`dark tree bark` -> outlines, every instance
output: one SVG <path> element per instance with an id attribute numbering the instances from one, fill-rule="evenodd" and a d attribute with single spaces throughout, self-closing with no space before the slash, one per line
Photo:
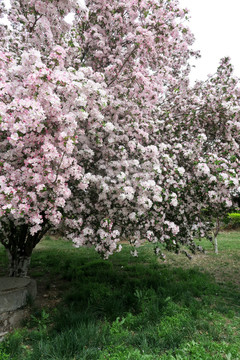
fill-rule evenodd
<path id="1" fill-rule="evenodd" d="M 50 228 L 49 224 L 44 220 L 41 230 L 35 234 L 31 236 L 30 230 L 30 226 L 27 224 L 16 225 L 14 222 L 9 219 L 5 219 L 1 222 L 0 237 L 0 242 L 3 244 L 7 251 L 9 262 L 9 277 L 27 277 L 32 252 L 34 248 Z"/>
<path id="2" fill-rule="evenodd" d="M 218 243 L 217 236 L 220 230 L 220 221 L 218 217 L 216 220 L 215 230 L 214 228 L 213 234 L 214 250 L 215 254 L 218 254 Z"/>
<path id="3" fill-rule="evenodd" d="M 15 257 L 13 254 L 11 254 L 9 250 L 7 250 L 9 262 L 9 277 L 27 277 L 31 257 L 26 256 L 22 255 L 22 256 L 18 254 L 18 250 Z"/>

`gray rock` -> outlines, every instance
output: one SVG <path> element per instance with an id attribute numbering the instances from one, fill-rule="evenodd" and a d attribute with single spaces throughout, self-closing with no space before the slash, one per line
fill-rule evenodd
<path id="1" fill-rule="evenodd" d="M 19 311 L 14 311 L 9 318 L 9 324 L 11 328 L 13 328 L 18 327 L 26 316 L 26 312 L 23 310 L 17 310 Z"/>
<path id="2" fill-rule="evenodd" d="M 7 332 L 0 332 L 0 342 L 4 340 L 4 337 L 9 333 Z"/>
<path id="3" fill-rule="evenodd" d="M 37 291 L 36 281 L 28 278 L 17 278 L 5 277 L 0 279 L 0 314 L 6 312 L 13 311 L 26 305 L 29 297 L 33 299 L 36 297 Z"/>

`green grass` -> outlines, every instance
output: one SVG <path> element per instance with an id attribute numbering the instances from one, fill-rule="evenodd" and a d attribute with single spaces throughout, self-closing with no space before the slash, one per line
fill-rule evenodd
<path id="1" fill-rule="evenodd" d="M 68 242 L 47 237 L 35 250 L 33 254 L 30 275 L 37 280 L 40 289 L 44 288 L 44 292 L 50 293 L 53 286 L 57 289 L 60 302 L 56 302 L 53 307 L 43 306 L 33 304 L 30 317 L 21 328 L 10 334 L 0 346 L 0 360 L 149 360 L 201 360 L 240 359 L 240 271 L 239 267 L 240 251 L 240 232 L 226 232 L 219 235 L 219 255 L 214 254 L 212 245 L 206 241 L 202 243 L 207 250 L 206 254 L 198 255 L 191 261 L 182 255 L 168 254 L 166 264 L 154 257 L 152 244 L 146 244 L 140 248 L 139 258 L 134 258 L 129 255 L 130 248 L 126 245 L 121 253 L 113 255 L 108 261 L 102 261 L 93 249 L 74 249 Z M 3 248 L 0 248 L 0 271 L 7 264 Z"/>

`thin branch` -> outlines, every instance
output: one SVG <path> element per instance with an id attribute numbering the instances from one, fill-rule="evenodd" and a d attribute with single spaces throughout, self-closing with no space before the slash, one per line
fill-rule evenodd
<path id="1" fill-rule="evenodd" d="M 111 83 L 107 83 L 107 86 L 110 87 L 111 85 L 117 78 L 128 61 L 138 47 L 138 45 L 135 45 L 135 46 L 126 59 L 113 79 L 109 82 Z"/>
<path id="2" fill-rule="evenodd" d="M 61 159 L 58 166 L 55 181 L 54 179 L 53 184 L 55 184 L 58 178 L 59 173 L 61 164 L 62 164 L 63 159 L 66 152 L 63 152 Z"/>

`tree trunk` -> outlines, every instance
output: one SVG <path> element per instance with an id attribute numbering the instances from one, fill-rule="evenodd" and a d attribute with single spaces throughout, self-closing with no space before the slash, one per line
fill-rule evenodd
<path id="1" fill-rule="evenodd" d="M 213 232 L 213 236 L 214 250 L 215 254 L 218 254 L 218 245 L 217 236 L 220 230 L 220 221 L 218 217 L 216 220 L 215 228 Z"/>
<path id="2" fill-rule="evenodd" d="M 15 225 L 11 219 L 6 218 L 1 221 L 0 232 L 0 241 L 6 249 L 8 254 L 9 264 L 9 277 L 27 277 L 28 267 L 29 269 L 31 255 L 34 248 L 41 239 L 50 228 L 49 224 L 47 222 L 43 212 L 43 219 L 44 219 L 41 230 L 33 235 L 31 235 L 30 230 L 30 226 L 27 224 Z"/>
<path id="3" fill-rule="evenodd" d="M 24 255 L 14 256 L 14 254 L 11 254 L 9 250 L 7 250 L 9 262 L 9 277 L 27 277 L 28 270 L 30 263 L 30 258 L 32 257 Z"/>
<path id="4" fill-rule="evenodd" d="M 214 250 L 215 254 L 218 254 L 218 245 L 217 236 L 214 236 Z"/>

